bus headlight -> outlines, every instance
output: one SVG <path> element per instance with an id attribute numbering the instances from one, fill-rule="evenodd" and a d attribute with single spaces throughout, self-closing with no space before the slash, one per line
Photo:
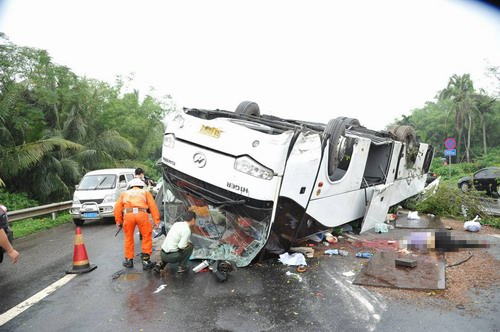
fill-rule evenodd
<path id="1" fill-rule="evenodd" d="M 251 158 L 246 156 L 241 156 L 243 157 L 238 157 L 235 161 L 234 165 L 234 169 L 252 176 L 268 180 L 271 180 L 273 176 L 273 171 L 261 165 Z"/>
<path id="2" fill-rule="evenodd" d="M 168 148 L 173 148 L 174 146 L 175 140 L 175 136 L 172 134 L 167 134 L 166 136 L 165 134 L 163 145 Z"/>

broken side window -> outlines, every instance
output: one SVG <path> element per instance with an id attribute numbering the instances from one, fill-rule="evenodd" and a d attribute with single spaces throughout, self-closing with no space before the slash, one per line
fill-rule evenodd
<path id="1" fill-rule="evenodd" d="M 392 144 L 382 144 L 378 145 L 371 143 L 370 148 L 367 160 L 363 177 L 364 180 L 363 183 L 364 186 L 369 186 L 386 183 L 387 174 L 391 158 Z"/>

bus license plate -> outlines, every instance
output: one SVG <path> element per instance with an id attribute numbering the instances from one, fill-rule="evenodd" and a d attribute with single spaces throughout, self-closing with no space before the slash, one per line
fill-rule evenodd
<path id="1" fill-rule="evenodd" d="M 200 133 L 206 135 L 217 138 L 219 138 L 221 133 L 221 130 L 218 128 L 211 127 L 203 125 L 202 126 L 200 129 Z"/>

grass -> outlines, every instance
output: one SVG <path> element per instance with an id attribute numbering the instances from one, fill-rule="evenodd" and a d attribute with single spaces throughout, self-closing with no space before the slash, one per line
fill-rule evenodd
<path id="1" fill-rule="evenodd" d="M 456 185 L 455 180 L 446 180 L 439 184 L 439 188 L 434 195 L 427 195 L 426 197 L 422 195 L 417 195 L 402 203 L 408 209 L 426 213 L 431 213 L 443 217 L 447 217 L 459 220 L 471 220 L 478 214 L 481 218 L 480 224 L 489 225 L 495 228 L 500 228 L 500 218 L 489 215 L 484 207 L 484 201 L 492 201 L 492 198 L 487 196 L 484 192 L 480 192 L 473 190 L 467 193 L 463 193 Z M 463 214 L 462 206 L 466 208 L 466 218 Z"/>
<path id="2" fill-rule="evenodd" d="M 33 219 L 34 218 L 25 219 L 13 222 L 10 223 L 10 226 L 14 233 L 14 238 L 21 238 L 44 230 L 53 228 L 66 223 L 72 222 L 71 214 L 65 213 L 57 216 L 54 220 L 50 217 L 39 218 Z"/>

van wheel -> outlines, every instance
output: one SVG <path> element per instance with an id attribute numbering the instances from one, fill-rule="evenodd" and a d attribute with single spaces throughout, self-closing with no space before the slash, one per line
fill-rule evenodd
<path id="1" fill-rule="evenodd" d="M 80 219 L 73 219 L 74 224 L 77 226 L 82 226 L 84 222 L 84 220 Z"/>
<path id="2" fill-rule="evenodd" d="M 260 116 L 260 111 L 259 107 L 255 102 L 247 101 L 242 101 L 238 106 L 235 111 L 236 115 L 237 114 L 252 116 L 256 116 L 256 117 Z"/>
<path id="3" fill-rule="evenodd" d="M 352 126 L 360 126 L 360 123 L 357 119 L 345 117 L 337 117 L 337 118 L 330 120 L 326 126 L 324 132 L 325 135 L 330 135 L 328 149 L 329 153 L 328 168 L 328 174 L 331 180 L 338 164 L 342 159 L 345 151 L 345 147 L 339 147 L 339 142 L 341 141 L 341 137 L 345 135 L 345 128 Z"/>

